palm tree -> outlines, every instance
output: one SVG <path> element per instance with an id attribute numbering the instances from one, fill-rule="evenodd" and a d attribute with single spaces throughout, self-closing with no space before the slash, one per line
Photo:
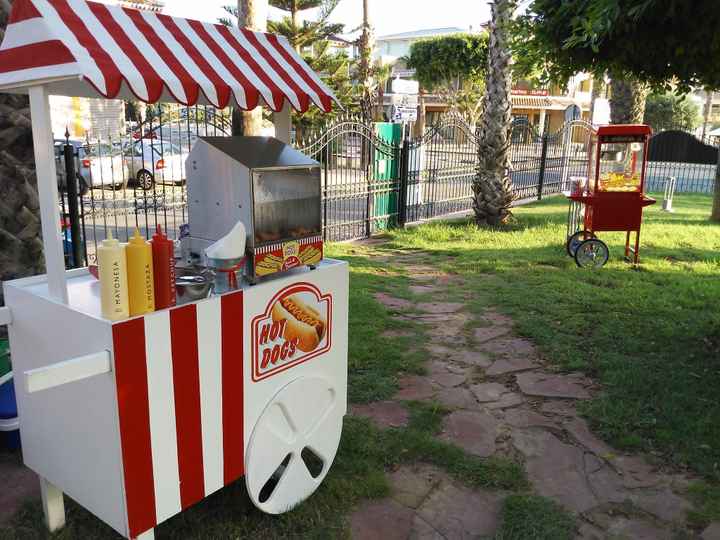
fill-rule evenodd
<path id="1" fill-rule="evenodd" d="M 0 280 L 4 280 L 42 273 L 44 269 L 43 248 L 40 233 L 39 202 L 37 193 L 29 103 L 27 96 L 14 94 L 0 94 Z M 0 0 L 0 42 L 3 38 L 10 13 L 11 5 L 10 0 Z"/>
<path id="2" fill-rule="evenodd" d="M 266 31 L 267 25 L 268 0 L 238 0 L 237 12 L 238 26 L 247 28 L 256 31 Z M 241 134 L 246 136 L 257 135 L 261 135 L 263 122 L 262 115 L 262 108 L 258 107 L 251 111 L 241 111 L 236 108 L 233 111 L 233 134 L 237 135 Z"/>
<path id="3" fill-rule="evenodd" d="M 484 100 L 484 109 L 480 124 L 477 173 L 473 183 L 473 208 L 477 224 L 494 226 L 506 222 L 511 215 L 510 207 L 514 199 L 509 172 L 509 158 L 511 115 L 510 92 L 511 88 L 511 74 L 510 27 L 515 6 L 515 0 L 496 0 L 490 4 L 492 16 L 490 26 L 488 56 L 488 67 L 486 77 L 486 92 Z"/>
<path id="4" fill-rule="evenodd" d="M 359 51 L 358 78 L 362 88 L 361 103 L 361 108 L 364 116 L 368 121 L 372 119 L 374 106 L 374 84 L 372 59 L 375 42 L 374 38 L 373 29 L 370 21 L 369 4 L 369 0 L 363 0 L 363 16 L 362 31 L 358 41 Z"/>
<path id="5" fill-rule="evenodd" d="M 611 88 L 612 92 L 610 106 L 611 104 L 611 123 L 616 124 L 639 124 L 643 122 L 646 101 L 649 91 L 649 86 L 646 84 L 628 76 L 617 76 L 612 79 Z"/>

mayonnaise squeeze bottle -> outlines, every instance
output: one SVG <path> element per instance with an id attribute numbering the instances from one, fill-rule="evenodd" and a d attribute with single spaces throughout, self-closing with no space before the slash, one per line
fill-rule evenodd
<path id="1" fill-rule="evenodd" d="M 98 268 L 101 293 L 101 311 L 104 318 L 115 321 L 127 318 L 129 314 L 127 268 L 125 247 L 116 239 L 112 235 L 112 231 L 108 229 L 106 238 L 97 249 Z"/>

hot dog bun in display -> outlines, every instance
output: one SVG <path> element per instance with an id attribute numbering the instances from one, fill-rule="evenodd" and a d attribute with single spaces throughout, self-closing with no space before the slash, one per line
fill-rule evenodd
<path id="1" fill-rule="evenodd" d="M 300 350 L 307 352 L 314 350 L 324 338 L 327 326 L 326 318 L 313 307 L 307 304 L 299 294 L 285 296 L 278 300 L 272 308 L 272 321 L 286 320 L 284 338 L 289 341 L 297 340 L 297 345 Z"/>

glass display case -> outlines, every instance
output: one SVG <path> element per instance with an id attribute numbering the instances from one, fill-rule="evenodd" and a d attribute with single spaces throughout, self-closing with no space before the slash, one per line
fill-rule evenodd
<path id="1" fill-rule="evenodd" d="M 647 134 L 613 133 L 608 133 L 602 128 L 592 136 L 588 164 L 590 169 L 588 176 L 591 180 L 589 186 L 593 191 L 602 192 L 643 192 Z"/>
<path id="2" fill-rule="evenodd" d="M 300 239 L 321 233 L 320 179 L 318 168 L 309 169 L 271 170 L 255 172 L 253 176 L 254 222 L 254 242 L 256 246 L 281 240 Z"/>

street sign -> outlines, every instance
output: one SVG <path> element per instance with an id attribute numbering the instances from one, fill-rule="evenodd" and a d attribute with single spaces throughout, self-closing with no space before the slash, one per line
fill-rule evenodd
<path id="1" fill-rule="evenodd" d="M 419 81 L 396 78 L 391 81 L 392 92 L 396 94 L 419 94 Z"/>
<path id="2" fill-rule="evenodd" d="M 390 104 L 396 106 L 406 108 L 417 108 L 418 104 L 418 94 L 408 94 L 396 93 L 394 94 L 388 94 L 390 100 Z"/>
<path id="3" fill-rule="evenodd" d="M 409 78 L 415 76 L 417 70 L 413 69 L 395 69 L 393 68 L 391 75 L 394 77 L 400 77 Z"/>
<path id="4" fill-rule="evenodd" d="M 392 120 L 394 123 L 407 122 L 415 122 L 417 119 L 417 108 L 412 108 L 393 106 L 392 113 Z"/>

